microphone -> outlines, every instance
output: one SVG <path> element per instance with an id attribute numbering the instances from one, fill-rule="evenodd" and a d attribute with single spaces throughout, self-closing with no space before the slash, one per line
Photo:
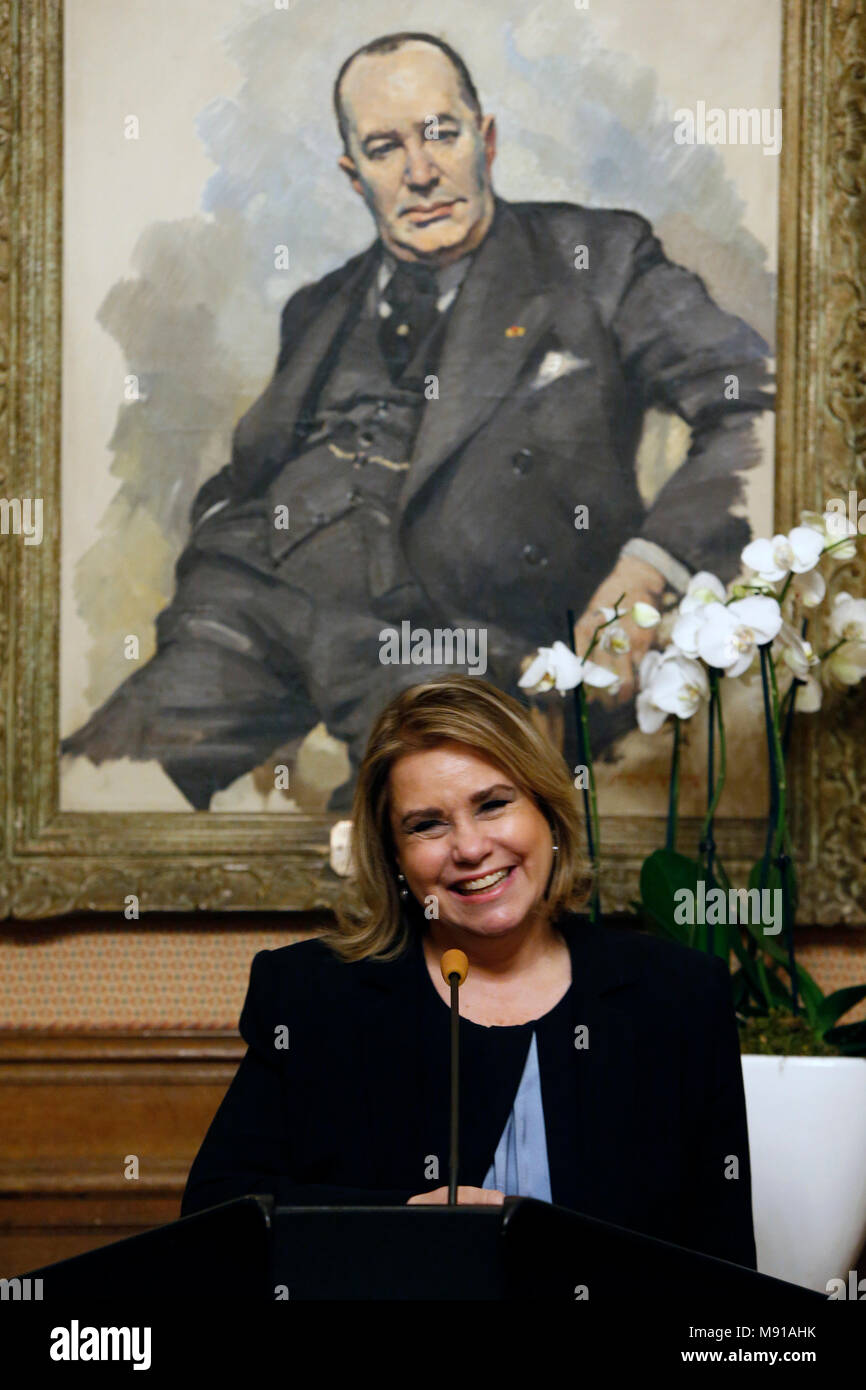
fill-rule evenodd
<path id="1" fill-rule="evenodd" d="M 469 963 L 467 955 L 459 949 L 450 949 L 441 956 L 440 967 L 444 980 L 451 988 L 451 1041 L 450 1124 L 449 1179 L 448 1201 L 451 1206 L 457 1203 L 458 1158 L 459 1144 L 459 1013 L 458 990 L 468 974 Z"/>

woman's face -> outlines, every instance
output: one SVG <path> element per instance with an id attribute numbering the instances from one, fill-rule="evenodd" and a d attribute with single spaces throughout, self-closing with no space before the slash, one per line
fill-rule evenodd
<path id="1" fill-rule="evenodd" d="M 446 741 L 435 748 L 405 755 L 393 764 L 389 778 L 391 828 L 399 867 L 413 895 L 425 909 L 431 897 L 437 899 L 439 920 L 482 935 L 498 935 L 520 926 L 542 902 L 553 861 L 553 837 L 547 820 L 529 796 L 525 795 L 502 769 L 462 743 Z M 494 881 L 484 885 L 471 881 L 489 878 Z"/>

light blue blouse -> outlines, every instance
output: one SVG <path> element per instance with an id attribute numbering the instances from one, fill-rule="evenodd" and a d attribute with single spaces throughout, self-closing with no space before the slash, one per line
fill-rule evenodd
<path id="1" fill-rule="evenodd" d="M 528 1055 L 513 1106 L 494 1155 L 494 1159 L 482 1185 L 485 1189 L 497 1189 L 507 1196 L 520 1195 L 552 1202 L 544 1114 L 543 1110 L 536 1033 L 533 1029 Z"/>

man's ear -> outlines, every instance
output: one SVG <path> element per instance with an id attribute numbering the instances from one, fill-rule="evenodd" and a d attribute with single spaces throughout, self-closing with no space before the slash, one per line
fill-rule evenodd
<path id="1" fill-rule="evenodd" d="M 487 169 L 490 170 L 496 155 L 497 136 L 495 118 L 492 114 L 481 118 L 479 128 L 485 148 Z"/>
<path id="2" fill-rule="evenodd" d="M 363 197 L 363 189 L 358 174 L 357 168 L 352 158 L 345 154 L 338 158 L 338 166 L 345 172 L 355 192 Z"/>

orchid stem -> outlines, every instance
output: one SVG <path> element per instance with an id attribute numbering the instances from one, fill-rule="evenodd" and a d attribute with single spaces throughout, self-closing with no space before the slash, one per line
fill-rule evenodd
<path id="1" fill-rule="evenodd" d="M 581 733 L 581 750 L 588 771 L 589 793 L 589 818 L 587 824 L 588 831 L 592 826 L 592 839 L 588 838 L 588 844 L 594 842 L 594 848 L 589 850 L 593 868 L 593 884 L 590 908 L 590 919 L 594 922 L 599 921 L 601 914 L 600 892 L 598 882 L 598 848 L 600 844 L 600 830 L 598 820 L 597 795 L 593 764 L 590 749 L 587 712 L 587 702 L 584 687 L 582 683 L 576 688 L 578 697 L 578 714 Z"/>
<path id="2" fill-rule="evenodd" d="M 795 706 L 797 688 L 806 683 L 795 676 L 782 704 L 782 712 L 784 716 L 784 726 L 782 740 L 782 748 L 783 758 L 787 761 L 793 726 L 793 718 Z"/>
<path id="3" fill-rule="evenodd" d="M 678 817 L 679 775 L 681 740 L 681 720 L 674 716 L 673 747 L 672 751 L 666 836 L 666 849 L 671 851 L 675 849 Z"/>
<path id="4" fill-rule="evenodd" d="M 769 759 L 770 781 L 770 801 L 767 834 L 761 872 L 761 890 L 766 889 L 772 851 L 778 801 L 778 793 L 776 763 L 773 751 L 772 722 L 772 713 L 767 668 L 770 660 L 768 646 L 762 645 L 759 647 L 765 722 Z"/>
<path id="5" fill-rule="evenodd" d="M 573 689 L 579 763 L 586 768 L 588 785 L 583 786 L 583 795 L 588 854 L 592 870 L 592 885 L 589 912 L 591 922 L 600 921 L 601 905 L 598 878 L 598 849 L 600 842 L 596 788 L 590 744 L 585 692 L 582 682 Z M 572 651 L 577 655 L 575 636 L 575 619 L 573 610 L 569 609 L 567 615 L 569 642 Z M 597 628 L 586 656 L 594 646 L 601 628 Z"/>
<path id="6" fill-rule="evenodd" d="M 714 871 L 715 844 L 714 837 L 714 820 L 726 778 L 726 740 L 719 684 L 719 670 L 710 667 L 710 693 L 708 737 L 707 787 L 708 807 L 703 827 L 700 847 L 706 858 L 705 864 L 708 891 L 715 886 Z M 707 922 L 707 953 L 715 954 L 714 923 Z M 715 735 L 716 724 L 718 725 L 719 745 L 719 770 L 717 778 L 714 771 Z"/>
<path id="7" fill-rule="evenodd" d="M 771 866 L 777 869 L 781 888 L 783 933 L 787 948 L 792 992 L 792 1010 L 795 1016 L 799 1015 L 798 980 L 794 948 L 788 868 L 791 861 L 787 853 L 788 836 L 786 819 L 787 807 L 787 783 L 785 754 L 781 734 L 781 708 L 775 669 L 770 653 L 770 643 L 760 645 L 762 681 L 771 781 L 771 799 L 767 840 L 761 874 L 761 890 L 766 887 Z M 768 994 L 767 1007 L 772 1002 Z"/>

